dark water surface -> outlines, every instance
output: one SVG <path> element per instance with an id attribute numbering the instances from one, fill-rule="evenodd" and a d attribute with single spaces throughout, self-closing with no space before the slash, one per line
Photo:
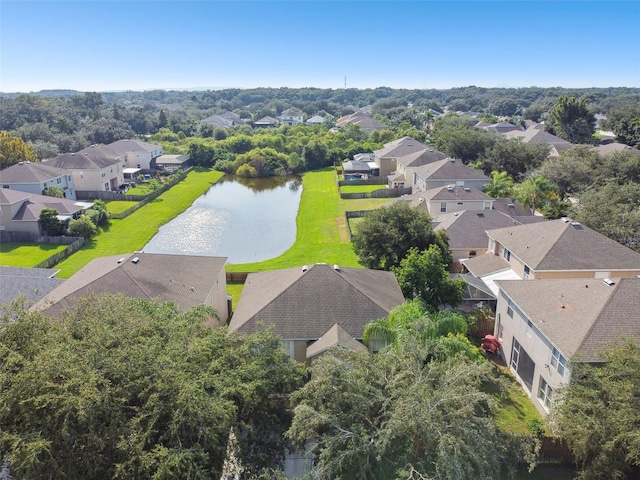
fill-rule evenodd
<path id="1" fill-rule="evenodd" d="M 230 263 L 245 263 L 266 260 L 280 255 L 293 245 L 296 235 L 296 218 L 302 191 L 302 183 L 299 177 L 277 177 L 254 179 L 225 176 L 194 202 L 190 208 L 162 227 L 143 249 L 149 253 L 225 256 Z"/>

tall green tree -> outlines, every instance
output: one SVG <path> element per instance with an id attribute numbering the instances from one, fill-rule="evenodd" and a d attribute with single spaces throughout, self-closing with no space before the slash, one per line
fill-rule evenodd
<path id="1" fill-rule="evenodd" d="M 175 305 L 117 296 L 92 296 L 81 300 L 55 321 L 26 309 L 3 306 L 0 317 L 0 451 L 9 452 L 9 462 L 16 478 L 135 478 L 142 479 L 179 478 L 208 479 L 221 477 L 231 430 L 241 439 L 235 456 L 244 472 L 257 472 L 282 466 L 284 448 L 283 431 L 287 429 L 290 416 L 287 397 L 304 379 L 304 367 L 290 360 L 275 337 L 268 333 L 241 337 L 203 324 L 216 312 L 203 306 L 181 314 Z"/>
<path id="2" fill-rule="evenodd" d="M 388 270 L 399 265 L 401 261 L 408 253 L 411 248 L 416 248 L 420 251 L 428 249 L 431 244 L 436 244 L 441 247 L 443 262 L 448 264 L 451 260 L 446 233 L 434 232 L 429 214 L 424 210 L 412 208 L 407 202 L 397 202 L 389 206 L 382 207 L 372 212 L 357 225 L 356 230 L 352 237 L 353 247 L 361 263 L 368 268 Z"/>
<path id="3" fill-rule="evenodd" d="M 59 212 L 53 208 L 43 208 L 40 212 L 39 216 L 39 220 L 41 228 L 43 232 L 50 236 L 55 236 L 62 235 L 64 228 L 64 223 L 58 219 Z"/>
<path id="4" fill-rule="evenodd" d="M 550 180 L 538 174 L 533 173 L 514 187 L 514 195 L 524 206 L 530 208 L 534 213 L 539 209 L 547 207 L 549 203 L 559 201 L 557 185 Z"/>
<path id="5" fill-rule="evenodd" d="M 607 113 L 607 118 L 603 125 L 604 128 L 611 129 L 616 135 L 616 140 L 636 148 L 640 148 L 640 103 L 632 103 L 620 107 Z"/>
<path id="6" fill-rule="evenodd" d="M 532 446 L 531 439 L 524 437 L 514 438 L 499 431 L 493 415 L 494 401 L 482 389 L 483 382 L 489 381 L 491 369 L 487 362 L 479 363 L 471 362 L 462 357 L 451 357 L 444 361 L 431 360 L 430 346 L 410 350 L 388 349 L 374 356 L 364 352 L 343 352 L 339 355 L 325 355 L 313 364 L 310 382 L 294 394 L 295 414 L 288 436 L 300 448 L 310 444 L 315 461 L 312 474 L 319 479 L 343 479 L 364 480 L 401 478 L 414 479 L 432 478 L 457 480 L 464 478 L 491 479 L 500 478 L 526 457 Z"/>
<path id="7" fill-rule="evenodd" d="M 536 168 L 542 164 L 547 158 L 549 153 L 549 149 L 548 145 L 540 143 L 534 144 L 528 144 L 523 142 L 519 139 L 507 139 L 499 138 L 494 144 L 485 150 L 480 159 L 485 172 L 496 170 L 506 171 L 512 178 L 519 178 L 527 172 Z"/>
<path id="8" fill-rule="evenodd" d="M 506 171 L 501 171 L 493 170 L 490 175 L 491 177 L 491 182 L 484 185 L 484 190 L 486 194 L 494 198 L 502 198 L 511 197 L 513 192 L 514 180 Z"/>
<path id="9" fill-rule="evenodd" d="M 0 169 L 3 169 L 22 161 L 38 161 L 33 145 L 28 145 L 19 137 L 15 136 L 8 131 L 0 131 Z"/>
<path id="10" fill-rule="evenodd" d="M 561 391 L 553 413 L 553 419 L 559 433 L 572 449 L 579 471 L 578 480 L 633 479 L 640 478 L 640 347 L 636 341 L 626 340 L 614 345 L 602 352 L 606 363 L 596 366 L 583 363 L 573 363 L 571 383 Z"/>
<path id="11" fill-rule="evenodd" d="M 592 144 L 594 140 L 595 126 L 595 118 L 593 113 L 589 108 L 589 101 L 587 97 L 578 98 L 574 95 L 569 96 L 561 96 L 556 103 L 549 111 L 546 121 L 547 128 L 551 133 L 572 143 L 577 144 Z"/>
<path id="12" fill-rule="evenodd" d="M 448 264 L 443 263 L 441 247 L 432 243 L 427 249 L 421 252 L 416 248 L 411 248 L 407 254 L 400 262 L 399 266 L 392 269 L 404 294 L 405 298 L 421 298 L 427 306 L 434 310 L 447 305 L 453 307 L 457 306 L 464 298 L 464 293 L 466 281 L 458 279 L 451 279 L 448 272 Z"/>

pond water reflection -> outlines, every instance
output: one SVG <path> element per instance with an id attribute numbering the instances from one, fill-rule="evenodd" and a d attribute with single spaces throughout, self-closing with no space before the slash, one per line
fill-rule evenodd
<path id="1" fill-rule="evenodd" d="M 301 178 L 291 176 L 254 179 L 226 176 L 194 202 L 190 208 L 162 227 L 144 248 L 144 252 L 155 253 L 225 256 L 230 263 L 246 263 L 266 260 L 280 255 L 293 245 L 296 235 L 296 218 L 302 190 Z"/>

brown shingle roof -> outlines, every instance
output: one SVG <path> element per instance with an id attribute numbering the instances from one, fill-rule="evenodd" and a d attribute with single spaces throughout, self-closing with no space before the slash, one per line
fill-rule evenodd
<path id="1" fill-rule="evenodd" d="M 508 262 L 503 258 L 490 252 L 473 258 L 463 260 L 462 263 L 468 269 L 470 273 L 479 278 L 480 277 L 493 273 L 509 269 L 510 267 Z"/>
<path id="2" fill-rule="evenodd" d="M 569 358 L 574 358 L 581 361 L 596 361 L 601 360 L 598 354 L 607 344 L 624 336 L 640 340 L 640 278 L 614 279 L 615 285 L 609 286 L 600 279 L 588 279 L 552 279 L 523 281 L 519 280 L 498 280 L 497 284 L 529 318 L 544 335 Z"/>
<path id="3" fill-rule="evenodd" d="M 368 351 L 367 347 L 354 338 L 338 324 L 335 324 L 318 340 L 308 347 L 306 353 L 307 358 L 311 358 L 322 353 L 332 347 L 339 346 L 355 351 Z"/>
<path id="4" fill-rule="evenodd" d="M 135 298 L 157 299 L 176 303 L 182 312 L 194 307 L 209 303 L 207 299 L 211 296 L 219 273 L 226 263 L 226 257 L 195 256 L 140 253 L 132 253 L 98 258 L 92 261 L 45 297 L 35 308 L 44 311 L 49 315 L 57 315 L 77 298 L 91 293 L 96 294 L 106 293 L 121 294 Z M 130 261 L 136 257 L 140 258 L 136 264 Z"/>
<path id="5" fill-rule="evenodd" d="M 352 337 L 361 338 L 364 326 L 371 321 L 387 316 L 391 309 L 405 301 L 395 277 L 391 272 L 343 267 L 336 269 L 332 265 L 314 264 L 305 271 L 301 267 L 248 274 L 240 300 L 229 325 L 229 330 L 249 333 L 273 325 L 274 333 L 286 339 L 318 339 L 338 322 Z"/>
<path id="6" fill-rule="evenodd" d="M 425 149 L 401 156 L 397 157 L 396 158 L 397 163 L 405 166 L 414 168 L 448 158 L 450 158 L 445 153 L 432 149 Z"/>
<path id="7" fill-rule="evenodd" d="M 107 156 L 104 152 L 105 151 L 98 150 L 94 151 L 85 151 L 81 153 L 71 153 L 63 154 L 46 161 L 47 165 L 64 169 L 69 169 L 73 170 L 78 169 L 100 169 L 109 167 L 120 163 L 117 158 Z"/>
<path id="8" fill-rule="evenodd" d="M 429 147 L 410 137 L 406 136 L 385 144 L 383 148 L 374 152 L 378 158 L 388 157 L 392 157 L 396 158 L 427 150 L 428 151 Z"/>
<path id="9" fill-rule="evenodd" d="M 416 168 L 415 172 L 419 176 L 424 179 L 451 181 L 453 184 L 457 180 L 485 180 L 489 183 L 490 179 L 480 170 L 472 169 L 458 160 L 450 159 L 441 160 Z"/>
<path id="10" fill-rule="evenodd" d="M 583 225 L 577 224 L 569 219 L 554 220 L 488 231 L 488 235 L 504 246 L 531 268 L 538 271 L 551 270 L 604 270 L 608 269 L 625 270 L 633 270 L 640 269 L 640 254 L 606 237 Z"/>

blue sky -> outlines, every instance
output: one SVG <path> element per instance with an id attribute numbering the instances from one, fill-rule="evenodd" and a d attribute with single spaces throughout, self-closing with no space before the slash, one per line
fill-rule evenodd
<path id="1" fill-rule="evenodd" d="M 343 88 L 346 79 L 347 87 L 440 88 L 475 85 L 486 87 L 560 86 L 564 87 L 613 86 L 640 87 L 640 3 L 636 1 L 512 1 L 508 2 L 472 1 L 253 1 L 42 1 L 0 0 L 0 91 L 9 92 L 49 89 L 75 89 L 83 91 L 143 90 L 160 88 L 289 87 Z"/>

